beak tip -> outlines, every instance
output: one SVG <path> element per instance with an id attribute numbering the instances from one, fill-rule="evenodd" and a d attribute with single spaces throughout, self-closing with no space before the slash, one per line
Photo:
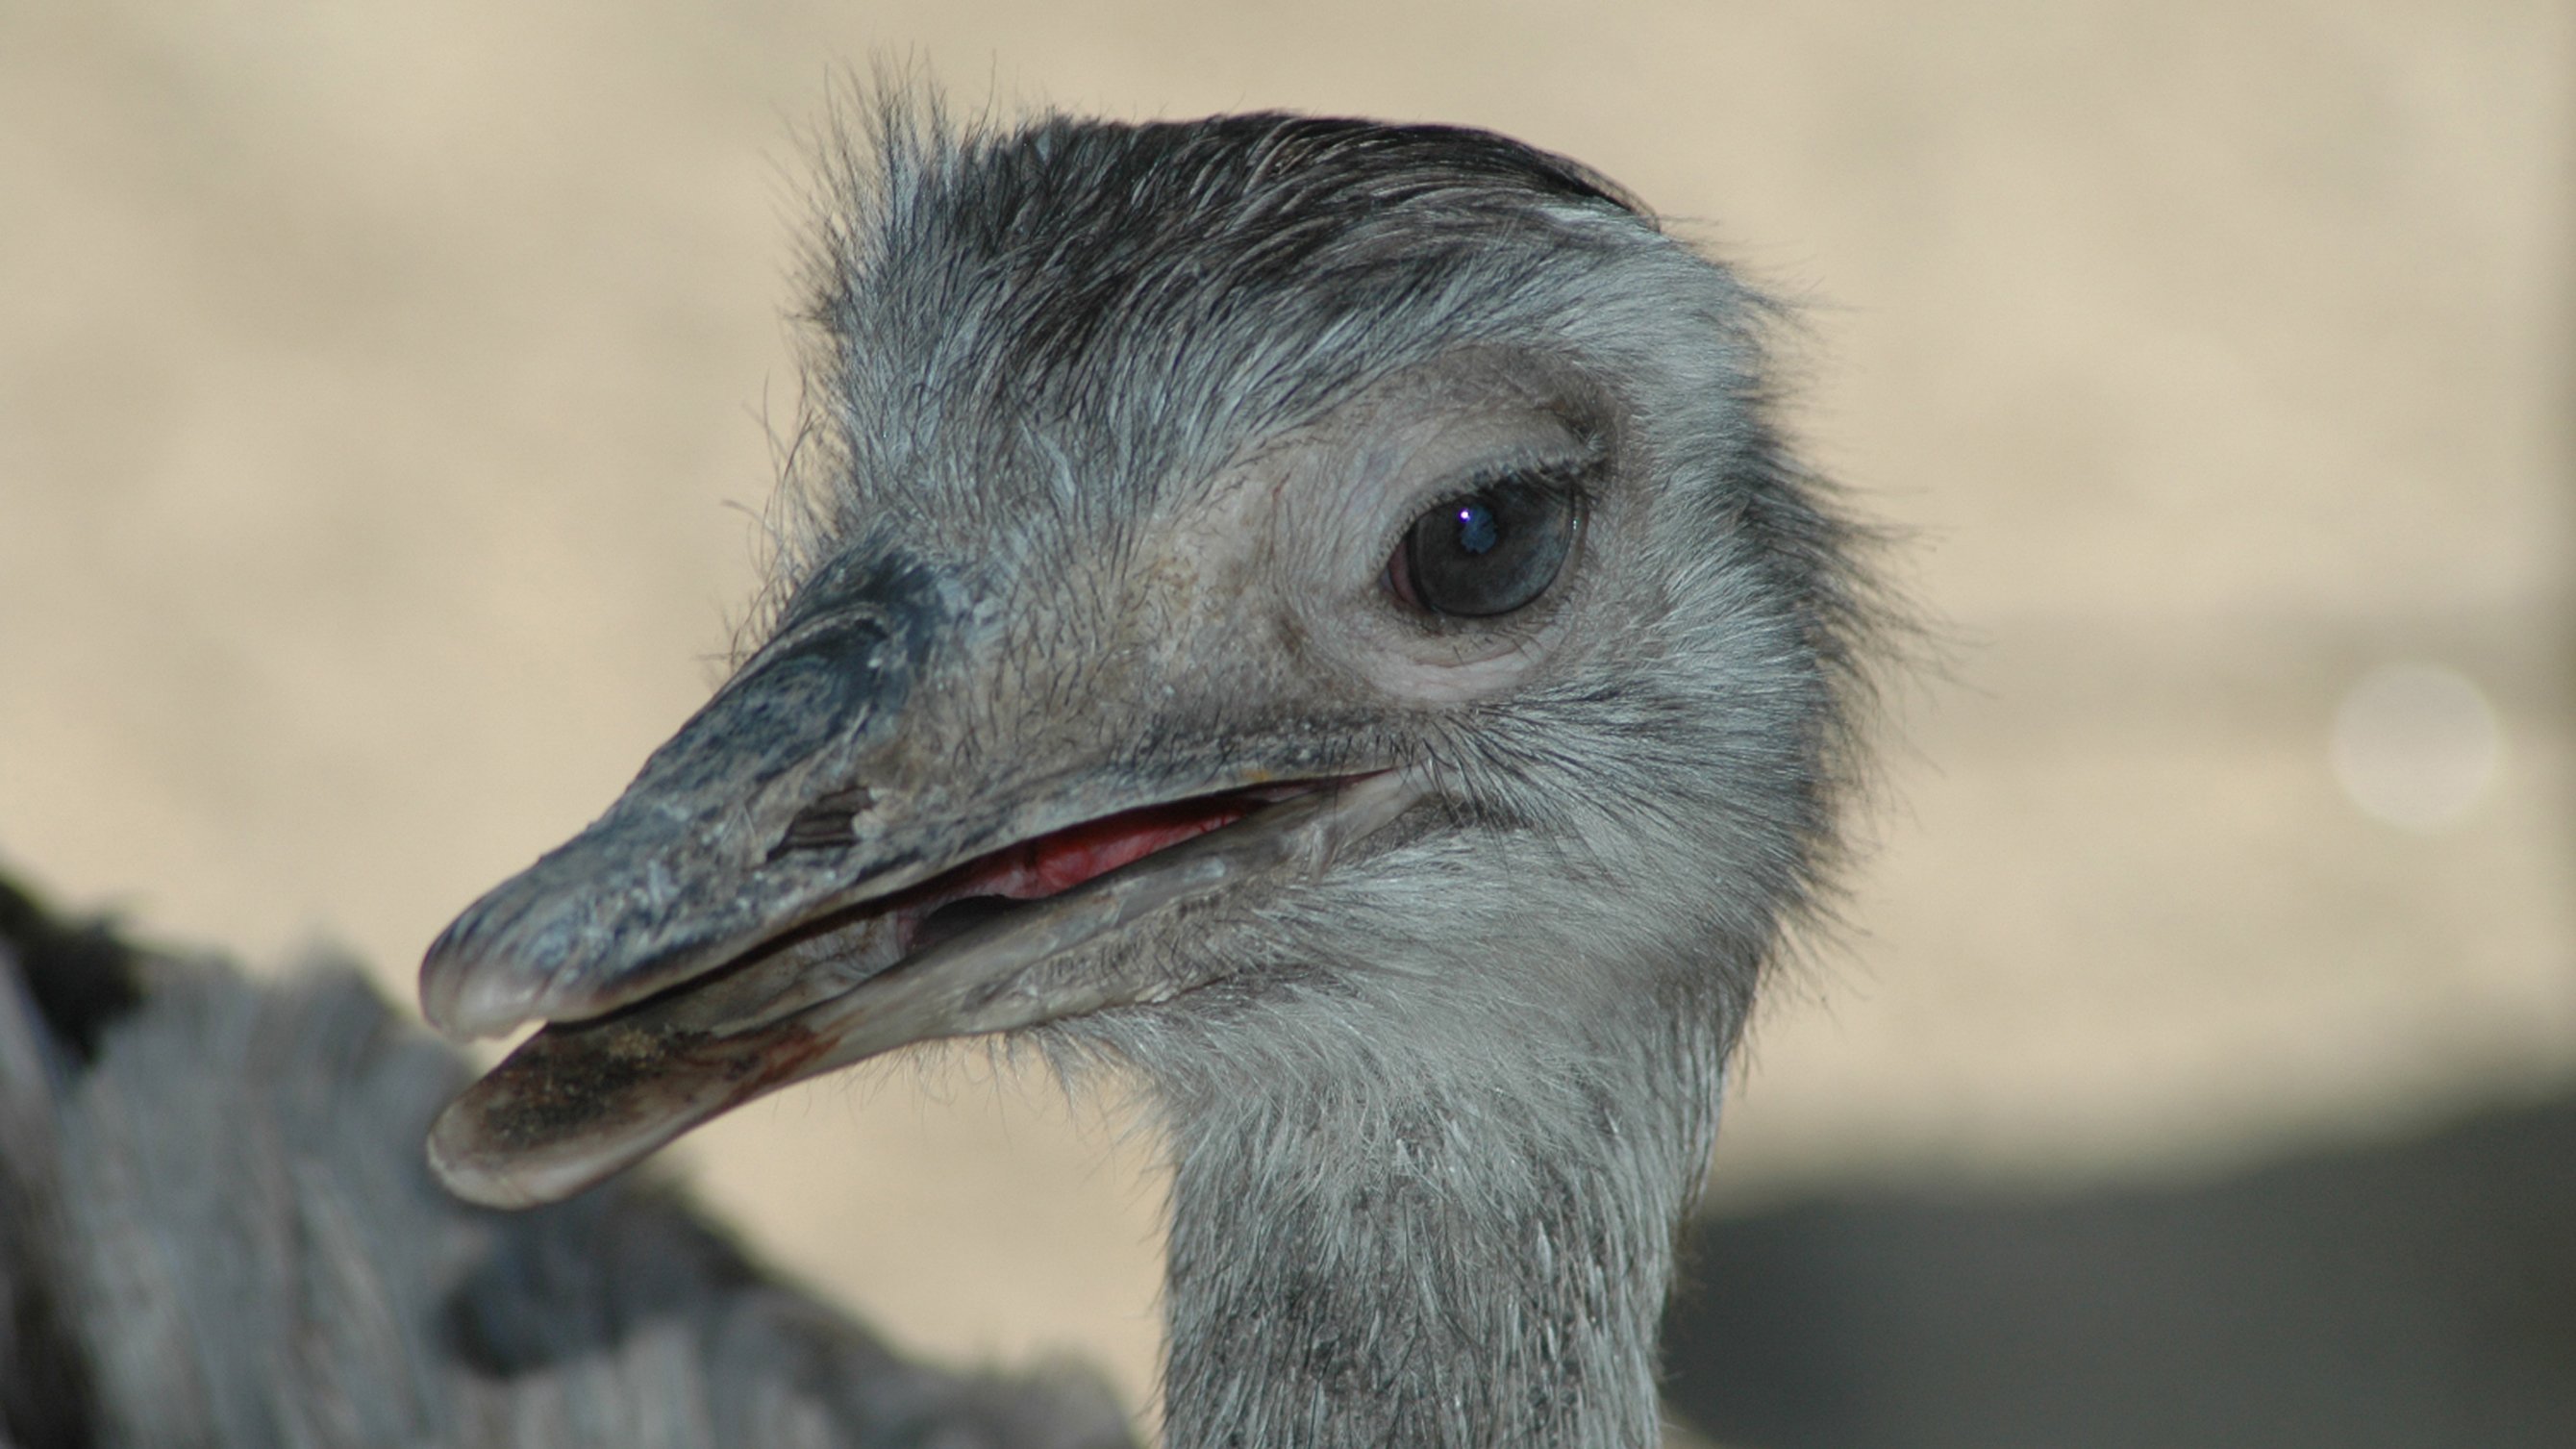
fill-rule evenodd
<path id="1" fill-rule="evenodd" d="M 496 1161 L 491 1153 L 474 1150 L 475 1131 L 463 1102 L 451 1104 L 433 1126 L 426 1143 L 426 1158 L 434 1176 L 453 1195 L 477 1206 L 514 1211 L 542 1205 L 566 1195 L 560 1192 L 549 1193 Z"/>
<path id="2" fill-rule="evenodd" d="M 422 965 L 418 998 L 425 1019 L 440 1034 L 457 1043 L 506 1035 L 539 1016 L 543 984 L 505 971 L 473 969 L 476 964 L 450 951 L 434 948 Z"/>

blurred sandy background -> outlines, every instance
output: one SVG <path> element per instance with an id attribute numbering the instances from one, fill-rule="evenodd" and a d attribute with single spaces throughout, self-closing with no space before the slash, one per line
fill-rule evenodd
<path id="1" fill-rule="evenodd" d="M 2570 835 L 2571 500 L 2576 489 L 2576 5 L 2553 3 L 1808 4 L 808 4 L 0 4 L 0 857 L 65 900 L 123 908 L 155 934 L 275 960 L 316 941 L 357 951 L 406 999 L 419 948 L 457 907 L 592 816 L 704 693 L 750 577 L 751 524 L 794 393 L 783 327 L 805 134 L 844 63 L 912 55 L 962 100 L 1166 116 L 1275 105 L 1484 124 L 1590 160 L 1808 309 L 1806 430 L 1821 461 L 1914 537 L 1899 572 L 1948 623 L 1950 666 L 1894 697 L 1904 736 L 1846 935 L 1771 1004 L 1719 1156 L 1719 1200 L 1743 1204 L 1856 1174 L 2047 1182 L 2164 1180 L 2560 1091 L 2576 1079 L 2576 835 Z M 747 1111 L 685 1150 L 693 1175 L 769 1254 L 929 1351 L 968 1355 L 1078 1344 L 1141 1396 L 1152 1366 L 1156 1251 L 1150 1149 L 984 1072 L 887 1070 Z"/>

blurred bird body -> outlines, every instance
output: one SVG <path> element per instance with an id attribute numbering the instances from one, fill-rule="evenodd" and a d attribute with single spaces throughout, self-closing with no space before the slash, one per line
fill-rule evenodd
<path id="1" fill-rule="evenodd" d="M 1066 1367 L 1012 1379 L 909 1364 L 841 1313 L 762 1273 L 664 1183 L 624 1180 L 556 1207 L 515 1214 L 467 1207 L 437 1185 L 417 1149 L 430 1118 L 469 1076 L 466 1064 L 395 1014 L 358 972 L 341 962 L 310 962 L 285 981 L 258 985 L 217 960 L 174 958 L 50 916 L 0 878 L 0 1444 L 15 1449 L 444 1445 L 497 1449 L 848 1449 L 884 1445 L 995 1449 L 1112 1449 L 1132 1442 L 1113 1397 L 1098 1379 Z"/>

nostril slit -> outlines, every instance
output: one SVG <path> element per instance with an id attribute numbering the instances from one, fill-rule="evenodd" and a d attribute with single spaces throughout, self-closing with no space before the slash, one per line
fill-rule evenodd
<path id="1" fill-rule="evenodd" d="M 795 816 L 770 854 L 771 861 L 793 851 L 847 846 L 855 843 L 854 824 L 855 816 L 873 805 L 873 793 L 866 786 L 853 786 L 822 796 Z"/>

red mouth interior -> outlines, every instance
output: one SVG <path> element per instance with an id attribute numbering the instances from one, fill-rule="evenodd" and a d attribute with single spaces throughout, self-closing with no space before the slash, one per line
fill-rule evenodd
<path id="1" fill-rule="evenodd" d="M 1083 822 L 976 857 L 910 892 L 895 913 L 899 947 L 908 954 L 1008 911 L 1008 903 L 1052 897 L 1164 849 L 1237 822 L 1270 803 L 1323 788 L 1320 781 L 1250 789 L 1139 808 Z"/>

